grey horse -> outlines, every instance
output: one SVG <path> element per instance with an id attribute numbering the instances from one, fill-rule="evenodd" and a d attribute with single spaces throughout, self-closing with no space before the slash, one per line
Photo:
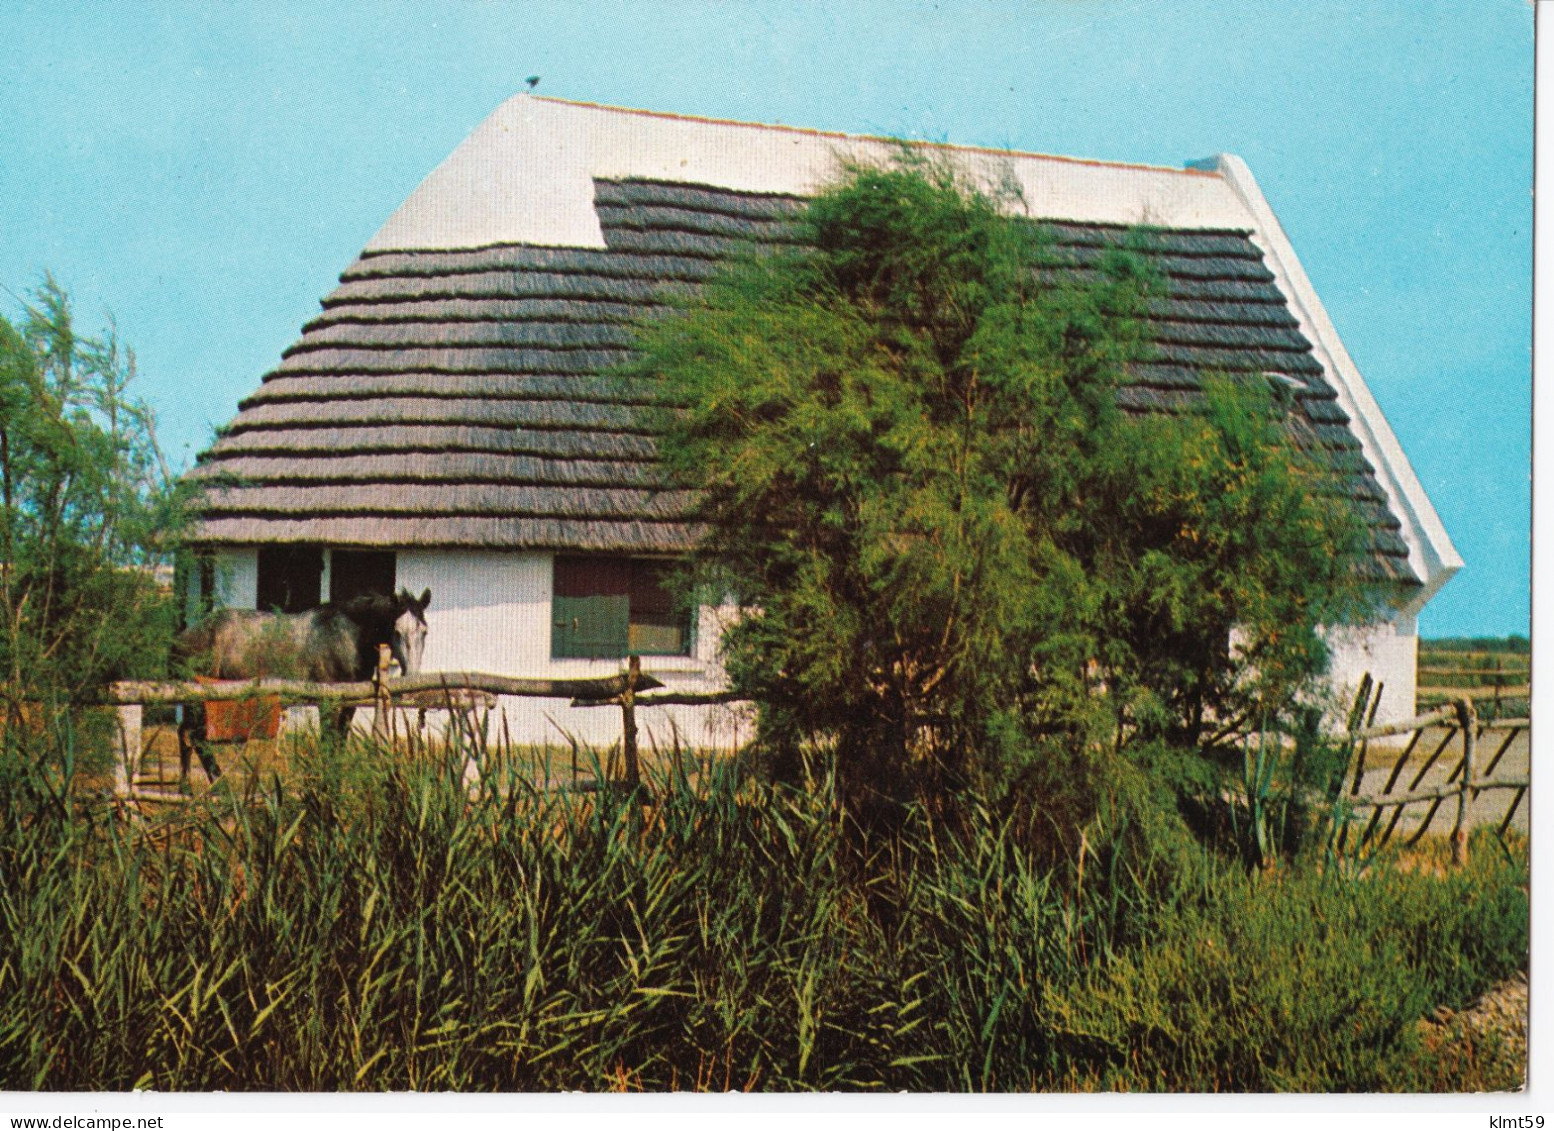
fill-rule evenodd
<path id="1" fill-rule="evenodd" d="M 289 678 L 325 683 L 362 681 L 371 678 L 376 667 L 379 645 L 387 644 L 402 676 L 418 673 L 428 630 L 424 613 L 432 598 L 429 588 L 418 599 L 402 588 L 397 595 L 371 594 L 293 614 L 223 609 L 179 637 L 174 656 L 196 673 L 219 679 Z M 208 778 L 214 782 L 221 772 L 207 748 L 203 704 L 186 708 L 179 729 L 181 783 L 186 790 L 192 754 L 197 753 Z M 347 734 L 354 710 L 348 707 L 338 712 L 338 733 Z"/>

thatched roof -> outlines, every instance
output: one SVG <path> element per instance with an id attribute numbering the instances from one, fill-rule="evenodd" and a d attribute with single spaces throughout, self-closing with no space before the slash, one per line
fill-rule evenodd
<path id="1" fill-rule="evenodd" d="M 654 460 L 651 388 L 634 387 L 609 371 L 631 353 L 631 323 L 708 278 L 727 257 L 756 243 L 791 242 L 798 197 L 651 180 L 594 178 L 595 202 L 604 249 L 499 246 L 475 249 L 368 252 L 352 265 L 276 370 L 268 375 L 194 473 L 210 479 L 198 538 L 208 544 L 321 543 L 335 546 L 533 548 L 674 553 L 691 545 L 693 498 L 670 488 Z M 1279 373 L 1295 391 L 1298 433 L 1337 462 L 1369 522 L 1378 575 L 1414 581 L 1400 526 L 1301 327 L 1248 231 L 1169 230 L 1152 237 L 1145 251 L 1166 284 L 1148 312 L 1152 354 L 1117 396 L 1128 411 L 1171 411 L 1191 402 L 1209 371 L 1262 380 Z M 1090 275 L 1101 253 L 1128 235 L 1120 225 L 1050 221 L 1056 274 Z"/>

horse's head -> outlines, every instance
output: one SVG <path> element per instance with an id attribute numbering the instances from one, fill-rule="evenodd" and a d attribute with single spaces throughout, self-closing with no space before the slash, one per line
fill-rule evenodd
<path id="1" fill-rule="evenodd" d="M 428 629 L 424 613 L 431 600 L 430 589 L 425 590 L 418 600 L 405 589 L 401 588 L 396 599 L 397 609 L 390 646 L 393 657 L 398 663 L 402 674 L 407 676 L 419 673 Z"/>

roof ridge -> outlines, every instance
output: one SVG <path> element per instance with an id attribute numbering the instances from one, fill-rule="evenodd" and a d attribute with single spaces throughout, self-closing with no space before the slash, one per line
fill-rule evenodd
<path id="1" fill-rule="evenodd" d="M 1176 174 L 1200 178 L 1221 179 L 1216 170 L 1077 157 L 1024 150 L 921 140 L 870 134 L 859 134 L 774 123 L 749 122 L 743 120 L 642 109 L 588 101 L 527 94 L 520 92 L 520 96 L 558 105 L 666 120 L 780 132 L 821 138 L 903 145 L 955 152 L 1026 158 L 1105 168 L 1135 169 Z"/>

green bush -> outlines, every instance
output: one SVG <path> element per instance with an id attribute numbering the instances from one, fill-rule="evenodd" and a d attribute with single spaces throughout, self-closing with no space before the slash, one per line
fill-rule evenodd
<path id="1" fill-rule="evenodd" d="M 1263 881 L 1222 875 L 1204 906 L 1165 915 L 1148 947 L 1101 965 L 1054 999 L 1050 1014 L 1067 1057 L 1099 1087 L 1179 1091 L 1276 1091 L 1409 1090 L 1417 1074 L 1417 1020 L 1435 1004 L 1461 1007 L 1486 986 L 1526 964 L 1530 922 L 1523 873 L 1482 837 L 1469 869 L 1443 877 L 1376 866 L 1354 879 L 1308 865 Z"/>

